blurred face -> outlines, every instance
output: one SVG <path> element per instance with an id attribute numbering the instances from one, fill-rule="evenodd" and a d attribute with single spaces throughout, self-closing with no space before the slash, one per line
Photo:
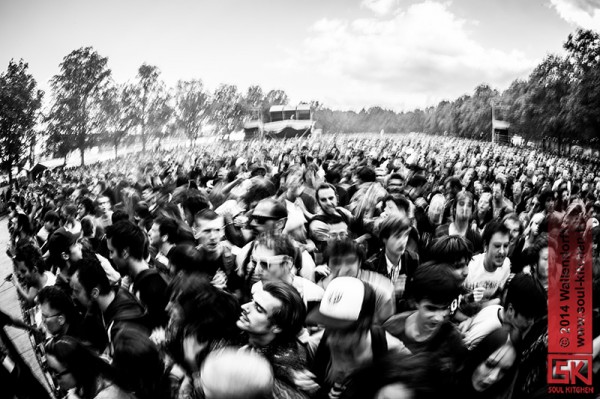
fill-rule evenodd
<path id="1" fill-rule="evenodd" d="M 108 239 L 107 244 L 109 252 L 109 256 L 111 260 L 112 260 L 118 271 L 122 271 L 126 270 L 128 265 L 127 260 L 124 256 L 124 253 L 119 254 L 117 250 L 113 244 L 112 239 Z M 125 249 L 122 251 L 125 252 Z"/>
<path id="2" fill-rule="evenodd" d="M 512 367 L 516 360 L 516 352 L 512 345 L 506 344 L 495 351 L 482 363 L 474 371 L 471 382 L 475 391 L 480 392 L 485 391 L 501 380 L 508 371 Z"/>
<path id="3" fill-rule="evenodd" d="M 348 227 L 346 223 L 342 222 L 338 223 L 337 223 L 329 225 L 329 240 L 342 240 L 348 237 L 349 236 Z"/>
<path id="4" fill-rule="evenodd" d="M 522 186 L 521 182 L 518 181 L 513 184 L 513 194 L 516 198 L 517 197 L 521 196 L 522 192 Z"/>
<path id="5" fill-rule="evenodd" d="M 250 226 L 254 233 L 257 235 L 266 231 L 273 231 L 276 227 L 277 220 L 271 218 L 259 216 L 252 216 L 251 219 Z"/>
<path id="6" fill-rule="evenodd" d="M 81 243 L 76 242 L 75 244 L 71 245 L 69 249 L 70 257 L 70 261 L 72 262 L 76 262 L 82 259 L 82 247 Z"/>
<path id="7" fill-rule="evenodd" d="M 404 185 L 402 180 L 400 179 L 389 179 L 388 184 L 387 191 L 391 193 L 398 192 L 402 192 Z"/>
<path id="8" fill-rule="evenodd" d="M 242 305 L 242 313 L 236 324 L 239 329 L 254 335 L 265 335 L 273 333 L 277 333 L 277 327 L 272 323 L 271 318 L 274 313 L 282 306 L 282 302 L 274 297 L 269 293 L 263 290 L 258 290 L 253 296 L 253 301 Z"/>
<path id="9" fill-rule="evenodd" d="M 394 201 L 390 199 L 386 201 L 385 206 L 385 212 L 388 214 L 400 215 L 403 217 L 407 217 L 406 211 L 402 208 L 399 208 Z"/>
<path id="10" fill-rule="evenodd" d="M 417 305 L 417 312 L 416 321 L 418 329 L 421 333 L 432 334 L 440 328 L 443 322 L 449 318 L 450 312 L 450 304 L 436 304 L 427 299 L 422 299 Z"/>
<path id="11" fill-rule="evenodd" d="M 103 197 L 98 198 L 98 206 L 101 211 L 103 214 L 107 214 L 111 209 L 111 204 L 109 198 L 107 197 L 101 196 Z"/>
<path id="12" fill-rule="evenodd" d="M 357 277 L 359 272 L 360 266 L 359 258 L 354 254 L 347 254 L 349 255 L 332 257 L 329 260 L 328 265 L 332 272 L 333 278 L 340 277 Z"/>
<path id="13" fill-rule="evenodd" d="M 509 229 L 510 233 L 510 242 L 513 243 L 518 239 L 520 232 L 520 223 L 515 220 L 507 220 L 505 223 L 506 227 Z"/>
<path id="14" fill-rule="evenodd" d="M 336 213 L 335 209 L 338 204 L 337 197 L 333 189 L 329 188 L 318 190 L 318 202 L 322 210 L 327 214 L 334 214 Z"/>
<path id="15" fill-rule="evenodd" d="M 491 194 L 487 193 L 483 193 L 480 198 L 478 202 L 478 211 L 480 214 L 484 214 L 486 212 L 491 208 L 489 203 L 491 196 Z"/>
<path id="16" fill-rule="evenodd" d="M 388 238 L 383 240 L 386 249 L 386 253 L 392 254 L 396 256 L 400 256 L 404 253 L 408 241 L 410 229 L 409 231 L 408 229 L 403 231 L 394 233 Z"/>
<path id="17" fill-rule="evenodd" d="M 48 302 L 41 303 L 41 313 L 42 321 L 46 329 L 51 335 L 55 335 L 59 334 L 63 332 L 64 316 L 58 311 L 49 306 Z"/>
<path id="18" fill-rule="evenodd" d="M 389 384 L 380 389 L 375 395 L 374 399 L 411 399 L 415 398 L 415 395 L 411 389 L 404 384 L 400 382 L 397 383 Z"/>
<path id="19" fill-rule="evenodd" d="M 465 280 L 468 274 L 468 265 L 470 261 L 470 260 L 465 258 L 457 262 L 452 265 L 453 269 L 452 268 L 453 273 L 461 285 Z"/>
<path id="20" fill-rule="evenodd" d="M 503 191 L 501 186 L 499 183 L 495 183 L 492 188 L 492 193 L 494 200 L 498 200 L 502 199 L 503 195 Z"/>
<path id="21" fill-rule="evenodd" d="M 57 358 L 53 355 L 47 354 L 47 365 L 49 373 L 53 376 L 55 380 L 62 389 L 66 391 L 76 387 L 76 382 L 73 375 L 69 371 L 63 364 L 59 362 Z"/>
<path id="22" fill-rule="evenodd" d="M 460 220 L 468 220 L 471 218 L 472 214 L 472 202 L 466 198 L 462 198 L 456 202 L 456 218 Z"/>
<path id="23" fill-rule="evenodd" d="M 333 352 L 340 353 L 352 353 L 356 348 L 360 347 L 361 341 L 365 338 L 366 334 L 362 334 L 354 328 L 350 328 L 348 329 L 330 329 L 328 333 L 327 342 L 328 345 Z"/>
<path id="24" fill-rule="evenodd" d="M 160 225 L 154 222 L 149 232 L 149 243 L 156 248 L 160 247 L 161 242 L 160 229 Z"/>
<path id="25" fill-rule="evenodd" d="M 91 298 L 80 283 L 79 280 L 79 273 L 75 272 L 70 281 L 70 286 L 73 292 L 72 293 L 73 299 L 78 301 L 82 305 L 87 308 L 91 307 L 92 303 L 92 299 Z"/>
<path id="26" fill-rule="evenodd" d="M 509 239 L 509 235 L 498 232 L 493 234 L 491 238 L 489 243 L 486 248 L 486 265 L 493 265 L 496 269 L 502 266 L 507 256 L 508 251 Z"/>
<path id="27" fill-rule="evenodd" d="M 30 285 L 34 283 L 35 279 L 34 274 L 34 272 L 28 269 L 23 261 L 16 261 L 16 271 L 19 278 L 23 280 L 26 284 Z"/>
<path id="28" fill-rule="evenodd" d="M 533 236 L 537 236 L 540 232 L 539 229 L 540 224 L 543 220 L 543 216 L 539 214 L 535 214 L 531 221 L 530 230 L 530 231 Z"/>
<path id="29" fill-rule="evenodd" d="M 274 251 L 262 245 L 258 245 L 252 253 L 250 261 L 254 264 L 256 273 L 263 281 L 278 280 L 285 280 L 291 271 L 291 259 L 286 255 L 275 255 Z"/>
<path id="30" fill-rule="evenodd" d="M 216 252 L 223 233 L 223 218 L 221 217 L 214 220 L 196 219 L 194 231 L 194 236 L 198 241 L 201 248 L 208 252 Z"/>

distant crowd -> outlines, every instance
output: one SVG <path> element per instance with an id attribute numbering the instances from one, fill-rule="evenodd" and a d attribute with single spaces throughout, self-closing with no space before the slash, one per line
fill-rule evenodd
<path id="1" fill-rule="evenodd" d="M 578 227 L 591 244 L 584 254 L 593 274 L 593 319 L 594 355 L 600 353 L 600 259 L 598 255 L 600 200 L 600 166 L 596 163 L 564 158 L 527 147 L 513 147 L 456 138 L 412 134 L 393 137 L 329 136 L 280 140 L 220 141 L 200 146 L 150 151 L 82 167 L 47 170 L 34 179 L 12 185 L 7 193 L 11 242 L 6 251 L 15 263 L 12 281 L 34 328 L 39 328 L 44 367 L 56 395 L 69 398 L 206 399 L 227 398 L 435 398 L 452 393 L 462 398 L 539 398 L 547 396 L 548 294 L 558 283 L 556 230 Z"/>

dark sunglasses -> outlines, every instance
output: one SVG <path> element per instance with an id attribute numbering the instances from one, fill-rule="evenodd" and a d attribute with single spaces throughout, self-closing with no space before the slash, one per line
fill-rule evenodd
<path id="1" fill-rule="evenodd" d="M 256 222 L 257 224 L 262 225 L 269 221 L 276 220 L 275 218 L 262 216 L 252 216 L 252 220 Z"/>

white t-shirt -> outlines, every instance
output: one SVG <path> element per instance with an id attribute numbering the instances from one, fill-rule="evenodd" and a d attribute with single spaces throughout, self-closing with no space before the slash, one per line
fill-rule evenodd
<path id="1" fill-rule="evenodd" d="M 490 298 L 499 291 L 503 289 L 510 275 L 511 268 L 510 259 L 506 258 L 502 266 L 498 268 L 493 272 L 489 272 L 485 269 L 483 264 L 485 253 L 480 253 L 482 254 L 475 255 L 468 266 L 468 274 L 463 284 L 468 291 L 472 291 L 477 287 L 485 286 L 485 290 L 483 298 L 484 301 Z"/>
<path id="2" fill-rule="evenodd" d="M 468 349 L 471 350 L 478 345 L 481 340 L 496 329 L 502 326 L 501 320 L 499 318 L 499 312 L 503 307 L 499 305 L 490 305 L 482 309 L 472 318 L 467 321 L 469 324 L 463 332 L 463 341 Z"/>

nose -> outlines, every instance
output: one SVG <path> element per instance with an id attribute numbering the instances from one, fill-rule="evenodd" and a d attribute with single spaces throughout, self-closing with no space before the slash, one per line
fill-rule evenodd
<path id="1" fill-rule="evenodd" d="M 500 376 L 500 370 L 497 368 L 493 368 L 488 374 L 486 378 L 486 382 L 491 385 L 492 384 L 496 383 L 499 380 Z"/>

